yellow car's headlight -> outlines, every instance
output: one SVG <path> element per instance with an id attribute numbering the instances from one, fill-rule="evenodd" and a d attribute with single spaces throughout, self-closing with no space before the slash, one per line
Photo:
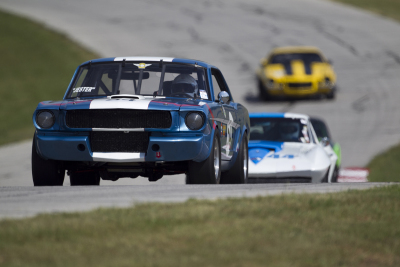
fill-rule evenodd
<path id="1" fill-rule="evenodd" d="M 325 77 L 325 79 L 319 83 L 319 87 L 322 88 L 331 88 L 333 87 L 333 83 L 331 81 L 329 77 Z"/>
<path id="2" fill-rule="evenodd" d="M 267 85 L 267 88 L 272 89 L 283 89 L 283 84 L 275 81 L 273 79 L 269 79 L 266 85 Z"/>

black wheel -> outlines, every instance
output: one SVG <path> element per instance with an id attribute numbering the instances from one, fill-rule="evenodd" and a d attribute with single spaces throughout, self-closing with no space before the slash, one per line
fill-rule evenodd
<path id="1" fill-rule="evenodd" d="M 219 184 L 221 176 L 221 152 L 220 139 L 218 134 L 218 130 L 216 127 L 214 134 L 211 152 L 208 158 L 202 162 L 198 162 L 190 161 L 188 165 L 188 171 L 186 181 L 187 184 Z"/>
<path id="2" fill-rule="evenodd" d="M 240 184 L 247 183 L 248 181 L 248 146 L 247 133 L 245 133 L 242 138 L 242 141 L 240 145 L 239 153 L 237 157 L 233 167 L 229 170 L 221 174 L 221 182 L 223 183 L 234 184 Z"/>
<path id="3" fill-rule="evenodd" d="M 70 182 L 71 186 L 75 186 L 94 185 L 100 185 L 100 177 L 99 172 L 74 172 L 70 174 Z"/>
<path id="4" fill-rule="evenodd" d="M 327 99 L 331 99 L 329 100 L 335 99 L 336 93 L 336 87 L 332 88 L 331 92 L 327 94 Z"/>
<path id="5" fill-rule="evenodd" d="M 35 135 L 33 139 L 32 150 L 31 165 L 32 171 L 32 175 L 34 186 L 62 186 L 64 181 L 65 171 L 62 166 L 62 162 L 53 160 L 46 160 L 41 157 L 37 152 L 36 145 L 36 139 Z"/>
<path id="6" fill-rule="evenodd" d="M 267 101 L 265 100 L 270 100 L 270 96 L 267 91 L 267 90 L 264 86 L 261 80 L 259 79 L 258 78 L 258 83 L 259 95 L 261 99 Z"/>
<path id="7" fill-rule="evenodd" d="M 339 170 L 339 169 L 336 165 L 333 173 L 331 182 L 333 183 L 337 183 L 338 182 Z"/>
<path id="8" fill-rule="evenodd" d="M 330 169 L 329 167 L 324 177 L 321 181 L 321 183 L 328 183 Z"/>

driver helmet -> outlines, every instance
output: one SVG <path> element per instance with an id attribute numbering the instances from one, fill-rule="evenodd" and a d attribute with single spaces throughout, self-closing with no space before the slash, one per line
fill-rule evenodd
<path id="1" fill-rule="evenodd" d="M 298 123 L 296 122 L 281 122 L 279 126 L 280 134 L 282 139 L 289 141 L 294 140 L 292 141 L 297 141 L 299 137 L 300 132 L 300 128 Z"/>
<path id="2" fill-rule="evenodd" d="M 195 92 L 197 95 L 198 91 L 198 85 L 196 81 L 191 75 L 187 74 L 180 74 L 173 80 L 171 88 L 171 93 L 174 94 L 178 94 L 189 95 L 192 97 L 194 97 Z"/>

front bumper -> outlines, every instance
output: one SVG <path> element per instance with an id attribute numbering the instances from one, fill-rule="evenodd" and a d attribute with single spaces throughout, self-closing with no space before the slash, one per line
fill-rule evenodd
<path id="1" fill-rule="evenodd" d="M 286 83 L 281 83 L 277 84 L 276 83 L 274 87 L 269 87 L 265 85 L 265 87 L 269 95 L 274 96 L 281 96 L 298 97 L 311 96 L 323 94 L 328 94 L 332 92 L 333 88 L 334 87 L 320 87 L 318 82 L 312 82 L 312 85 L 307 87 L 292 87 L 288 86 L 289 82 L 284 82 Z"/>
<path id="2" fill-rule="evenodd" d="M 38 152 L 43 158 L 55 160 L 68 161 L 84 161 L 107 162 L 145 162 L 168 161 L 184 161 L 188 160 L 201 161 L 207 158 L 209 151 L 205 136 L 201 134 L 177 134 L 173 136 L 150 136 L 148 148 L 146 153 L 122 153 L 110 152 L 106 153 L 98 152 L 92 152 L 88 135 L 77 136 L 62 134 L 42 134 L 38 133 L 36 136 L 36 145 Z M 153 145 L 158 145 L 159 149 L 153 152 Z"/>

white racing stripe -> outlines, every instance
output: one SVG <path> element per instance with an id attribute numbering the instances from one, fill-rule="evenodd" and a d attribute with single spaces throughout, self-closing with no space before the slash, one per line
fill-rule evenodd
<path id="1" fill-rule="evenodd" d="M 144 162 L 145 160 L 145 153 L 104 153 L 94 152 L 93 155 L 93 161 L 104 162 Z"/>
<path id="2" fill-rule="evenodd" d="M 171 61 L 175 58 L 167 57 L 117 57 L 113 60 L 116 61 L 123 61 L 125 59 L 127 61 L 158 61 L 163 60 L 165 62 L 173 62 Z"/>
<path id="3" fill-rule="evenodd" d="M 291 113 L 285 113 L 284 116 L 286 118 L 300 119 L 304 119 L 309 120 L 309 116 L 303 114 Z"/>
<path id="4" fill-rule="evenodd" d="M 125 98 L 109 99 L 103 98 L 101 99 L 97 99 L 93 100 L 90 104 L 90 108 L 88 109 L 134 109 L 147 110 L 150 103 L 153 99 L 139 99 Z"/>

